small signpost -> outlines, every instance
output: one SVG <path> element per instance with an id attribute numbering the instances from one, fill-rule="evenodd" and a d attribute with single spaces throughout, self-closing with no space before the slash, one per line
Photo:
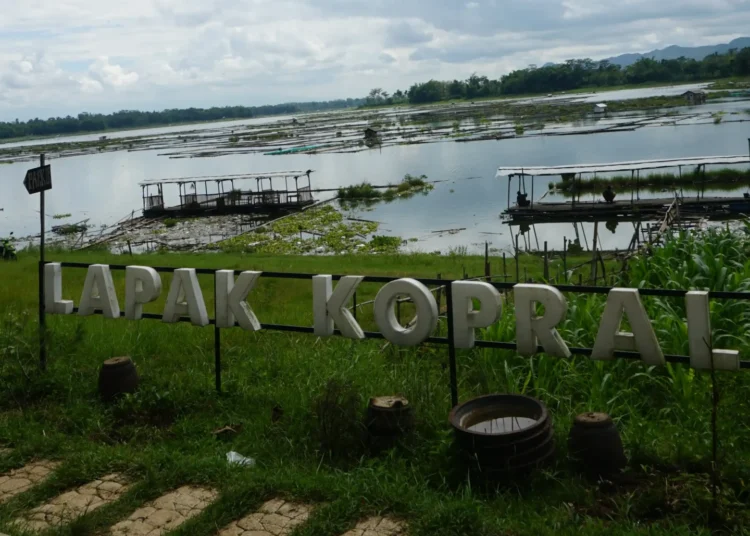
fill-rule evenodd
<path id="1" fill-rule="evenodd" d="M 40 369 L 46 370 L 46 329 L 44 288 L 45 238 L 45 191 L 52 189 L 51 172 L 50 165 L 45 165 L 45 154 L 40 154 L 40 166 L 27 171 L 23 183 L 29 194 L 34 194 L 39 193 L 40 197 L 40 258 L 38 270 L 39 312 L 40 363 Z"/>

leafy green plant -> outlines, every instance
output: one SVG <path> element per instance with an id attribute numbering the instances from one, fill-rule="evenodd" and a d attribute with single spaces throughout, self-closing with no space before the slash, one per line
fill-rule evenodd
<path id="1" fill-rule="evenodd" d="M 680 174 L 668 173 L 654 173 L 636 178 L 629 175 L 624 176 L 620 175 L 611 177 L 595 177 L 573 181 L 564 177 L 562 181 L 550 184 L 565 193 L 579 192 L 594 192 L 601 193 L 609 185 L 616 189 L 632 189 L 636 187 L 659 192 L 666 188 L 680 187 L 685 189 L 696 188 L 701 188 L 705 185 L 717 187 L 735 187 L 739 185 L 750 184 L 750 170 L 724 168 L 719 170 L 695 171 Z"/>
<path id="2" fill-rule="evenodd" d="M 370 199 L 377 199 L 382 197 L 382 192 L 372 186 L 370 183 L 362 182 L 361 184 L 339 188 L 338 193 L 338 198 L 347 200 Z"/>

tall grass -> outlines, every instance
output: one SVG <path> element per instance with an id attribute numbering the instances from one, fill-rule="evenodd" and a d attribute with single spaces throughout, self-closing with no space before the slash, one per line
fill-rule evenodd
<path id="1" fill-rule="evenodd" d="M 163 491 L 187 482 L 216 486 L 222 493 L 219 502 L 179 533 L 209 535 L 275 494 L 316 503 L 319 508 L 301 534 L 321 536 L 346 532 L 363 515 L 386 512 L 407 518 L 413 535 L 494 534 L 655 534 L 709 533 L 707 477 L 711 449 L 709 376 L 683 366 L 649 367 L 633 361 L 594 362 L 585 358 L 520 357 L 514 352 L 479 348 L 456 352 L 460 400 L 492 392 L 519 392 L 540 398 L 552 410 L 559 453 L 554 464 L 521 485 L 490 490 L 479 487 L 471 476 L 455 471 L 447 415 L 450 409 L 448 353 L 444 347 L 395 348 L 378 340 L 355 341 L 304 334 L 221 330 L 223 394 L 213 391 L 213 328 L 100 318 L 50 317 L 49 371 L 36 370 L 35 259 L 23 255 L 18 263 L 0 263 L 1 280 L 14 282 L 0 287 L 0 445 L 14 446 L 12 458 L 0 459 L 0 470 L 14 467 L 33 457 L 57 457 L 65 464 L 49 483 L 0 506 L 0 530 L 13 533 L 6 523 L 22 510 L 107 471 L 124 470 L 137 485 L 122 501 L 79 520 L 74 529 L 61 529 L 54 534 L 95 534 Z M 750 231 L 713 230 L 699 235 L 677 235 L 649 255 L 631 260 L 628 284 L 641 287 L 745 289 L 750 276 Z M 59 260 L 308 272 L 460 277 L 465 269 L 472 275 L 482 271 L 483 258 L 463 256 L 292 257 L 224 255 L 147 255 L 126 259 L 103 253 L 59 253 Z M 744 506 L 750 454 L 749 382 L 744 373 L 718 374 L 722 396 L 719 414 L 723 517 L 718 528 L 740 535 L 750 520 Z M 620 428 L 636 479 L 634 487 L 607 490 L 581 480 L 566 462 L 566 435 L 575 414 L 590 410 L 610 412 Z M 371 459 L 356 440 L 346 441 L 346 456 L 336 456 L 331 434 L 353 439 L 368 397 L 396 393 L 404 394 L 416 408 L 416 431 L 393 451 Z M 310 281 L 261 280 L 250 301 L 263 322 L 312 325 Z M 111 407 L 96 398 L 97 373 L 102 359 L 131 354 L 143 379 L 140 391 Z M 572 347 L 593 344 L 605 296 L 568 293 L 569 311 L 560 333 Z M 715 345 L 748 352 L 748 305 L 740 301 L 711 301 Z M 686 352 L 683 300 L 645 297 L 644 302 L 665 352 Z M 506 342 L 516 339 L 512 295 L 508 296 L 500 320 L 479 337 Z M 327 401 L 345 400 L 334 429 L 323 438 L 318 426 Z M 258 459 L 258 466 L 245 471 L 227 465 L 223 458 L 229 449 Z M 64 269 L 65 297 L 78 299 L 84 271 Z M 217 440 L 210 431 L 231 424 L 241 431 L 227 443 Z M 212 278 L 200 277 L 208 308 L 212 308 Z M 359 301 L 373 297 L 381 285 L 363 285 Z M 524 258 L 535 277 L 542 271 L 540 259 Z M 358 316 L 366 330 L 375 326 L 366 308 Z M 346 386 L 342 396 L 326 396 L 332 385 Z M 119 273 L 114 282 L 121 297 L 123 282 Z M 277 422 L 271 416 L 277 406 L 284 410 Z M 448 328 L 443 320 L 438 331 L 444 336 Z M 147 310 L 159 313 L 161 301 Z"/>

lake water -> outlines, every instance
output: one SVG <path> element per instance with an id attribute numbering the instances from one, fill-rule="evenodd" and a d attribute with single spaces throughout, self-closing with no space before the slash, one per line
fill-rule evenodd
<path id="1" fill-rule="evenodd" d="M 356 213 L 359 217 L 383 222 L 380 233 L 420 239 L 407 247 L 427 251 L 444 251 L 465 247 L 472 251 L 483 251 L 485 240 L 495 249 L 512 251 L 511 231 L 498 215 L 507 207 L 507 177 L 495 178 L 497 166 L 523 166 L 556 165 L 679 157 L 747 154 L 750 123 L 728 123 L 645 128 L 633 131 L 586 135 L 548 136 L 461 143 L 450 141 L 420 145 L 396 146 L 349 154 L 335 154 L 267 156 L 259 154 L 242 154 L 208 158 L 169 159 L 156 151 L 110 152 L 51 160 L 54 189 L 47 194 L 46 214 L 71 213 L 68 223 L 88 218 L 95 225 L 111 223 L 142 207 L 140 181 L 191 176 L 313 169 L 312 188 L 333 188 L 368 181 L 374 184 L 397 182 L 406 174 L 427 175 L 430 180 L 441 181 L 429 195 L 377 205 L 372 210 Z M 0 167 L 0 237 L 13 231 L 18 237 L 38 232 L 38 196 L 28 196 L 22 184 L 25 171 L 34 164 L 20 162 Z M 532 246 L 548 241 L 550 248 L 562 248 L 563 237 L 574 237 L 573 224 L 535 225 Z M 615 231 L 601 230 L 602 247 L 625 248 L 633 235 L 633 224 L 621 223 Z M 537 178 L 534 185 L 537 199 L 546 189 L 550 178 Z M 177 189 L 164 186 L 168 204 L 177 203 Z M 584 224 L 583 228 L 591 240 L 594 224 Z M 435 232 L 464 228 L 455 234 Z M 226 123 L 201 126 L 210 129 Z M 111 137 L 135 133 L 107 134 Z"/>

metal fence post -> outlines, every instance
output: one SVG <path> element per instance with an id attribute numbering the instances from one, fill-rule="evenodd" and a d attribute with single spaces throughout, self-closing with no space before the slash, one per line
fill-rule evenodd
<path id="1" fill-rule="evenodd" d="M 39 319 L 40 369 L 44 371 L 47 365 L 46 324 L 45 298 L 44 277 L 45 255 L 45 192 L 43 190 L 39 192 L 40 198 L 40 259 L 38 267 L 38 283 L 39 305 L 38 311 Z M 40 156 L 40 166 L 43 168 L 45 164 L 45 156 L 43 152 Z"/>

